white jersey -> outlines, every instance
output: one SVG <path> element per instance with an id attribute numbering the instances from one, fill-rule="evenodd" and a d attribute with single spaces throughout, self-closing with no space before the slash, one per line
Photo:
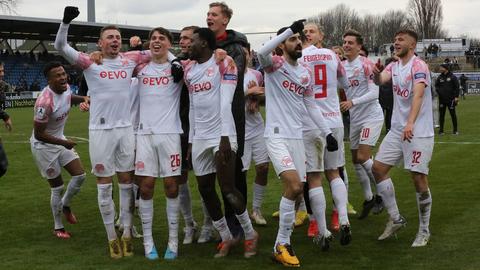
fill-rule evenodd
<path id="1" fill-rule="evenodd" d="M 303 139 L 303 119 L 310 116 L 305 113 L 311 106 L 321 110 L 315 104 L 312 87 L 313 83 L 311 74 L 309 68 L 305 65 L 300 63 L 294 67 L 286 62 L 284 58 L 279 56 L 273 56 L 270 63 L 263 63 L 266 72 L 265 79 L 266 113 L 266 124 L 264 136 L 272 138 Z M 323 130 L 324 135 L 330 134 L 330 130 L 328 129 L 323 119 L 323 127 L 317 127 Z"/>
<path id="2" fill-rule="evenodd" d="M 385 71 L 391 76 L 394 95 L 394 103 L 392 116 L 391 129 L 396 131 L 403 132 L 407 122 L 410 113 L 414 95 L 413 90 L 415 84 L 424 83 L 425 87 L 422 104 L 414 125 L 413 131 L 414 137 L 430 137 L 434 136 L 432 108 L 431 83 L 430 74 L 428 66 L 425 62 L 418 57 L 413 56 L 406 65 L 402 65 L 401 61 L 393 62 L 386 67 Z"/>
<path id="3" fill-rule="evenodd" d="M 322 48 L 318 48 L 312 45 L 302 50 L 302 57 L 298 60 L 308 65 L 311 71 L 313 72 L 314 80 L 313 88 L 315 101 L 320 108 L 329 128 L 338 128 L 343 127 L 343 122 L 339 104 L 338 91 L 339 86 L 338 81 L 343 77 L 346 83 L 346 75 L 342 64 L 336 53 L 329 49 Z M 311 130 L 316 129 L 316 126 L 310 118 L 306 117 L 304 119 L 304 130 Z"/>
<path id="4" fill-rule="evenodd" d="M 260 135 L 264 133 L 264 121 L 260 112 L 251 113 L 246 110 L 245 113 L 245 140 L 251 139 Z M 263 86 L 263 78 L 262 74 L 258 71 L 247 67 L 247 70 L 244 76 L 244 89 L 245 95 L 248 91 L 248 87 L 249 83 L 253 81 L 258 86 Z M 246 101 L 246 109 L 248 105 L 248 98 Z"/>
<path id="5" fill-rule="evenodd" d="M 138 134 L 182 134 L 181 123 L 179 113 L 180 99 L 180 95 L 182 84 L 174 83 L 171 73 L 171 64 L 167 62 L 163 64 L 159 64 L 151 62 L 141 68 L 137 75 L 138 81 L 140 104 L 140 116 L 138 130 Z"/>
<path id="6" fill-rule="evenodd" d="M 227 56 L 224 60 L 217 63 L 217 60 L 213 54 L 209 60 L 201 64 L 194 61 L 185 61 L 184 81 L 189 91 L 190 102 L 189 121 L 190 125 L 189 138 L 189 143 L 194 139 L 210 139 L 219 138 L 222 136 L 229 136 L 236 135 L 235 125 L 231 108 L 231 104 L 237 81 L 237 69 L 232 58 Z"/>
<path id="7" fill-rule="evenodd" d="M 348 100 L 352 101 L 353 105 L 350 109 L 350 122 L 352 126 L 357 126 L 369 122 L 384 121 L 383 112 L 378 100 L 379 87 L 373 82 L 373 64 L 367 57 L 359 56 L 351 62 L 344 60 L 343 62 L 349 81 L 349 87 L 345 91 Z"/>
<path id="8" fill-rule="evenodd" d="M 47 123 L 47 126 L 45 130 L 46 133 L 56 138 L 65 139 L 65 137 L 63 133 L 66 121 L 67 120 L 71 105 L 71 95 L 70 87 L 64 92 L 61 94 L 54 93 L 49 86 L 45 87 L 37 98 L 34 109 L 34 122 Z M 32 143 L 39 142 L 32 133 L 31 140 Z"/>
<path id="9" fill-rule="evenodd" d="M 138 80 L 135 76 L 131 81 L 130 91 L 131 107 L 130 112 L 133 129 L 136 135 L 138 129 L 139 119 L 139 108 L 140 110 L 139 104 L 140 106 L 138 91 Z"/>
<path id="10" fill-rule="evenodd" d="M 68 28 L 68 25 L 62 23 L 57 34 L 55 45 L 70 63 L 76 64 L 83 69 L 84 75 L 88 85 L 90 98 L 90 113 L 89 130 L 102 129 L 108 129 L 131 126 L 131 119 L 130 110 L 131 104 L 130 93 L 130 89 L 132 74 L 137 64 L 147 62 L 151 59 L 150 51 L 133 51 L 119 54 L 115 59 L 103 59 L 103 63 L 99 65 L 91 61 L 88 55 L 77 51 L 68 45 L 66 41 Z"/>

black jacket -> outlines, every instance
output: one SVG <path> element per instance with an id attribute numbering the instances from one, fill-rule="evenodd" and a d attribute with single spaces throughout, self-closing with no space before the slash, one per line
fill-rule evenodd
<path id="1" fill-rule="evenodd" d="M 454 74 L 449 71 L 445 74 L 441 73 L 437 79 L 436 80 L 435 85 L 435 89 L 438 94 L 439 98 L 439 102 L 443 104 L 451 104 L 453 100 L 459 96 L 459 82 L 457 78 Z"/>
<path id="2" fill-rule="evenodd" d="M 217 40 L 217 48 L 220 48 L 226 51 L 229 56 L 234 60 L 238 70 L 237 79 L 238 79 L 232 104 L 232 112 L 236 127 L 238 148 L 237 155 L 241 157 L 243 155 L 245 132 L 245 101 L 243 85 L 244 77 L 244 72 L 246 68 L 246 56 L 243 49 L 248 43 L 246 36 L 233 30 L 227 30 L 227 38 L 224 40 Z"/>

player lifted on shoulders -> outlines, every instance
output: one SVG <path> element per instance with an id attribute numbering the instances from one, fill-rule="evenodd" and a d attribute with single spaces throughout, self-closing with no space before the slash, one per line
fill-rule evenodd
<path id="1" fill-rule="evenodd" d="M 265 80 L 266 110 L 266 121 L 265 134 L 269 156 L 277 174 L 283 182 L 284 192 L 280 202 L 279 211 L 279 228 L 276 239 L 273 253 L 275 260 L 286 266 L 300 266 L 300 263 L 293 250 L 290 241 L 295 215 L 295 201 L 303 194 L 303 184 L 306 180 L 306 160 L 302 134 L 303 127 L 302 122 L 304 117 L 311 117 L 323 137 L 326 137 L 328 151 L 335 151 L 339 149 L 337 143 L 325 121 L 321 111 L 316 104 L 314 100 L 312 87 L 314 83 L 314 79 L 308 67 L 296 61 L 302 56 L 302 50 L 300 34 L 304 27 L 302 19 L 293 23 L 289 28 L 285 27 L 279 30 L 276 37 L 266 43 L 258 52 L 258 58 L 266 73 Z M 283 56 L 272 56 L 271 52 L 278 46 L 283 52 Z M 305 116 L 305 109 L 309 113 Z"/>
<path id="2" fill-rule="evenodd" d="M 373 159 L 371 159 L 372 149 L 375 145 L 380 135 L 382 128 L 384 119 L 382 110 L 378 101 L 379 90 L 373 81 L 373 64 L 368 58 L 359 55 L 361 49 L 363 45 L 363 38 L 360 33 L 354 30 L 347 30 L 343 36 L 343 47 L 347 60 L 342 61 L 349 79 L 349 87 L 344 89 L 348 100 L 340 102 L 342 111 L 349 111 L 350 115 L 350 146 L 352 154 L 352 159 L 357 176 L 362 188 L 365 201 L 359 219 L 363 219 L 367 217 L 371 209 L 376 207 L 374 213 L 378 214 L 381 210 L 381 197 L 373 196 L 371 189 L 370 182 L 374 183 L 374 178 L 372 172 Z"/>
<path id="3" fill-rule="evenodd" d="M 218 252 L 215 257 L 225 257 L 237 240 L 233 238 L 221 208 L 221 204 L 215 189 L 215 178 L 217 177 L 222 192 L 233 208 L 244 232 L 245 238 L 245 251 L 244 255 L 248 258 L 256 254 L 258 234 L 253 228 L 248 213 L 245 200 L 235 186 L 234 180 L 235 158 L 235 152 L 237 148 L 235 127 L 232 112 L 232 101 L 237 81 L 237 70 L 233 59 L 227 56 L 224 60 L 217 60 L 213 54 L 216 44 L 214 32 L 207 28 L 198 28 L 194 33 L 189 51 L 191 61 L 186 63 L 184 78 L 190 93 L 190 122 L 189 141 L 192 145 L 192 162 L 194 171 L 197 178 L 199 190 L 213 222 L 214 227 L 219 231 L 222 241 L 218 246 Z"/>
<path id="4" fill-rule="evenodd" d="M 427 177 L 434 144 L 434 134 L 432 110 L 431 86 L 428 65 L 414 54 L 418 37 L 414 31 L 408 30 L 401 30 L 396 33 L 394 42 L 395 54 L 400 61 L 390 63 L 385 69 L 378 63 L 373 69 L 375 82 L 380 85 L 392 80 L 394 96 L 393 116 L 390 130 L 382 141 L 373 165 L 373 171 L 377 184 L 377 192 L 381 196 L 390 218 L 383 233 L 377 240 L 383 240 L 391 236 L 398 230 L 406 225 L 406 221 L 400 214 L 396 201 L 393 183 L 388 173 L 393 166 L 400 162 L 403 158 L 404 168 L 410 171 L 415 188 L 419 215 L 419 230 L 411 247 L 419 247 L 424 246 L 428 243 L 430 235 L 429 226 L 432 200 Z"/>
<path id="5" fill-rule="evenodd" d="M 67 83 L 67 75 L 61 63 L 57 62 L 48 62 L 44 69 L 44 73 L 49 85 L 45 87 L 37 99 L 35 105 L 34 126 L 33 133 L 30 140 L 32 153 L 42 176 L 47 179 L 51 189 L 51 198 L 50 202 L 54 220 L 54 235 L 59 238 L 67 239 L 71 237 L 70 233 L 66 231 L 63 224 L 61 215 L 63 211 L 67 221 L 71 224 L 77 223 L 77 220 L 70 208 L 70 201 L 80 190 L 86 176 L 78 155 L 73 148 L 77 143 L 65 137 L 63 133 L 70 109 L 72 103 L 77 104 L 88 101 L 88 98 L 74 95 L 73 96 Z M 61 174 L 61 167 L 64 167 L 72 177 L 63 196 L 64 184 Z"/>

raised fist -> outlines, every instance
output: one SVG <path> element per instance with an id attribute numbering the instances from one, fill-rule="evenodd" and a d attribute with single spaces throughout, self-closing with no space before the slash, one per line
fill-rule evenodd
<path id="1" fill-rule="evenodd" d="M 304 28 L 304 23 L 306 20 L 307 19 L 303 19 L 293 22 L 293 23 L 290 27 L 290 28 L 294 34 L 302 32 Z"/>
<path id="2" fill-rule="evenodd" d="M 63 20 L 62 18 L 63 23 L 68 24 L 80 14 L 78 7 L 68 6 L 64 8 L 64 13 Z"/>
<path id="3" fill-rule="evenodd" d="M 171 73 L 173 77 L 174 82 L 177 83 L 181 81 L 183 79 L 184 73 L 183 67 L 178 59 L 174 59 L 171 63 Z"/>

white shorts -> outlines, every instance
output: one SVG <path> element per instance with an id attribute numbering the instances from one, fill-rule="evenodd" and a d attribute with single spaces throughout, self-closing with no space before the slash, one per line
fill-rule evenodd
<path id="1" fill-rule="evenodd" d="M 368 122 L 358 126 L 352 125 L 350 127 L 350 149 L 354 150 L 358 149 L 360 144 L 364 145 L 375 146 L 380 136 L 383 125 L 383 121 L 378 121 L 374 122 Z"/>
<path id="2" fill-rule="evenodd" d="M 192 145 L 192 154 L 191 152 L 193 169 L 196 176 L 201 176 L 213 173 L 216 173 L 215 153 L 219 150 L 220 138 L 216 139 L 194 139 Z M 229 136 L 229 139 L 232 151 L 236 152 L 238 148 L 238 145 L 236 140 L 236 136 Z"/>
<path id="3" fill-rule="evenodd" d="M 149 134 L 147 135 L 137 135 L 137 145 L 135 165 L 135 174 L 141 176 L 163 177 L 177 176 L 181 174 L 181 155 L 180 134 L 157 134 L 155 135 Z"/>
<path id="4" fill-rule="evenodd" d="M 134 170 L 134 164 L 135 156 L 134 152 L 135 144 L 135 139 L 132 126 L 101 130 L 89 130 L 89 150 L 92 167 L 92 173 L 98 177 L 107 177 L 112 176 L 117 172 L 128 172 Z"/>
<path id="5" fill-rule="evenodd" d="M 69 150 L 62 146 L 52 145 L 46 144 L 39 142 L 35 142 L 31 144 L 31 150 L 34 158 L 36 162 L 38 168 L 42 176 L 47 179 L 53 179 L 57 177 L 61 174 L 61 168 L 65 166 L 72 161 L 80 158 L 74 149 Z"/>
<path id="6" fill-rule="evenodd" d="M 432 156 L 434 141 L 434 137 L 412 138 L 411 142 L 406 141 L 402 141 L 402 134 L 397 132 L 390 130 L 385 137 L 382 142 L 375 158 L 378 161 L 388 165 L 394 166 L 399 164 L 403 157 L 404 168 L 413 172 L 416 172 L 428 175 L 429 170 L 428 166 Z"/>
<path id="7" fill-rule="evenodd" d="M 345 165 L 344 143 L 343 142 L 344 131 L 343 128 L 332 128 L 332 133 L 338 143 L 338 150 L 330 152 L 326 148 L 326 143 L 325 139 L 321 134 L 319 130 L 309 130 L 303 132 L 304 142 L 306 157 L 306 172 L 322 172 L 326 169 L 327 170 L 332 170 L 336 169 Z"/>
<path id="8" fill-rule="evenodd" d="M 302 139 L 271 138 L 266 138 L 266 143 L 270 159 L 278 176 L 283 172 L 289 170 L 296 170 L 298 174 L 301 181 L 306 183 L 306 160 L 304 144 Z"/>
<path id="9" fill-rule="evenodd" d="M 269 162 L 268 153 L 265 140 L 263 134 L 259 134 L 259 135 L 250 139 L 245 140 L 244 149 L 244 153 L 242 157 L 243 171 L 248 171 L 252 159 L 252 157 L 256 165 L 257 165 Z"/>

